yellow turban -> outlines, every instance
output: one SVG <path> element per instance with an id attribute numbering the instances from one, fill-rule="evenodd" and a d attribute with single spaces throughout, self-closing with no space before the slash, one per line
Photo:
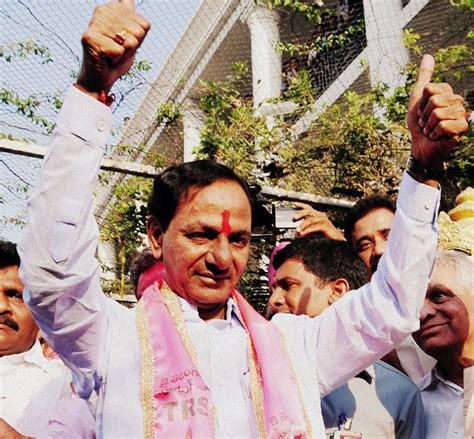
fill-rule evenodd
<path id="1" fill-rule="evenodd" d="M 439 230 L 438 235 L 438 247 L 443 250 L 459 250 L 467 253 L 472 256 L 474 253 L 474 188 L 468 187 L 456 197 L 456 206 L 447 213 L 441 212 L 438 219 Z"/>

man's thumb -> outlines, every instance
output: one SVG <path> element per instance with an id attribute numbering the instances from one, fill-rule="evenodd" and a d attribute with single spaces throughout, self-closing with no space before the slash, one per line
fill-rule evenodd
<path id="1" fill-rule="evenodd" d="M 420 66 L 416 86 L 423 87 L 428 84 L 431 80 L 433 74 L 435 63 L 434 58 L 430 55 L 424 55 L 420 64 Z"/>
<path id="2" fill-rule="evenodd" d="M 435 62 L 434 58 L 430 55 L 424 55 L 420 64 L 417 80 L 410 94 L 410 98 L 408 104 L 408 111 L 410 112 L 414 110 L 416 105 L 422 105 L 423 97 L 423 89 L 430 81 L 434 70 Z"/>
<path id="3" fill-rule="evenodd" d="M 134 0 L 117 0 L 121 3 L 126 7 L 132 11 L 135 11 L 135 4 Z"/>

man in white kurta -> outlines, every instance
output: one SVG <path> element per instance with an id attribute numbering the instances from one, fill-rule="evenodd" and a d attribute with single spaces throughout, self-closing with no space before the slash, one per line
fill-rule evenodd
<path id="1" fill-rule="evenodd" d="M 111 110 L 101 102 L 101 90 L 108 92 L 115 79 L 129 69 L 131 57 L 145 36 L 148 25 L 132 11 L 118 2 L 96 10 L 89 30 L 83 37 L 86 58 L 77 85 L 68 92 L 53 137 L 50 151 L 45 159 L 39 184 L 29 202 L 28 223 L 20 249 L 23 260 L 21 275 L 27 286 L 26 297 L 33 314 L 52 345 L 74 372 L 77 391 L 83 398 L 98 397 L 96 408 L 98 435 L 105 437 L 143 437 L 144 419 L 140 390 L 142 365 L 134 310 L 129 310 L 106 298 L 99 287 L 100 268 L 95 258 L 98 230 L 93 214 L 93 190 L 111 123 Z M 196 354 L 197 367 L 210 390 L 216 411 L 216 437 L 258 437 L 258 431 L 249 388 L 249 337 L 235 303 L 229 295 L 245 266 L 250 241 L 231 242 L 227 229 L 242 223 L 250 229 L 250 205 L 236 192 L 236 186 L 226 180 L 221 188 L 217 182 L 203 188 L 197 188 L 179 204 L 166 232 L 156 232 L 156 219 L 149 223 L 148 231 L 153 251 L 164 260 L 168 285 L 178 296 L 187 331 Z M 436 239 L 435 221 L 439 199 L 436 183 L 423 184 L 404 174 L 397 211 L 388 248 L 371 283 L 341 300 L 317 318 L 287 315 L 278 316 L 273 320 L 285 337 L 289 356 L 301 389 L 301 398 L 314 437 L 325 437 L 320 408 L 320 395 L 325 395 L 392 349 L 418 327 L 418 318 L 432 265 Z M 197 246 L 195 241 L 212 241 L 210 254 L 201 256 L 219 267 L 223 275 L 189 280 L 193 288 L 185 283 L 187 272 L 177 273 L 171 261 L 181 264 L 176 244 L 185 238 L 174 236 L 171 230 L 181 233 L 178 225 L 183 227 L 190 248 L 183 247 L 184 253 Z M 425 152 L 430 142 L 420 133 L 415 136 L 413 153 L 427 165 L 438 161 Z M 422 70 L 418 91 L 412 102 L 412 113 L 431 74 L 430 60 Z M 213 296 L 205 296 L 211 289 L 215 289 L 219 315 L 210 319 L 203 315 Z M 211 208 L 204 210 L 202 192 L 212 198 Z M 230 222 L 220 228 L 221 212 L 229 212 Z M 201 281 L 202 291 L 193 287 Z M 444 156 L 445 146 L 437 151 Z"/>
<path id="2" fill-rule="evenodd" d="M 44 435 L 48 428 L 48 422 L 61 398 L 71 396 L 71 373 L 59 359 L 48 360 L 44 355 L 37 337 L 38 329 L 22 298 L 23 285 L 18 275 L 19 259 L 14 243 L 0 241 L 0 436 L 7 437 L 13 433 L 11 429 L 24 436 L 39 437 Z"/>

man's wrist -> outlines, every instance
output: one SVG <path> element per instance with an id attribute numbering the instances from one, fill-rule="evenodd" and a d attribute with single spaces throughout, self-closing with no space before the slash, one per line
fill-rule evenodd
<path id="1" fill-rule="evenodd" d="M 80 83 L 77 82 L 73 84 L 77 89 L 86 94 L 87 94 L 95 99 L 98 99 L 100 94 L 100 92 L 98 91 L 91 91 L 89 90 L 85 87 L 80 84 Z"/>
<path id="2" fill-rule="evenodd" d="M 84 87 L 77 83 L 73 84 L 77 89 L 86 94 L 97 100 L 107 106 L 111 106 L 115 100 L 115 95 L 113 94 L 108 94 L 103 90 L 99 92 L 92 92 L 84 88 Z"/>
<path id="3" fill-rule="evenodd" d="M 444 162 L 442 162 L 436 167 L 425 167 L 421 162 L 411 155 L 410 156 L 407 163 L 406 168 L 407 172 L 412 178 L 421 183 L 427 184 L 431 186 L 437 187 L 439 181 L 443 179 L 446 173 L 446 166 Z"/>

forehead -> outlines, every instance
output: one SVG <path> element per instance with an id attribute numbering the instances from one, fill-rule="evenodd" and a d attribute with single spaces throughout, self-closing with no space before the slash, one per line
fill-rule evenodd
<path id="1" fill-rule="evenodd" d="M 441 263 L 437 262 L 435 265 L 433 272 L 431 276 L 428 290 L 435 285 L 438 286 L 444 287 L 450 290 L 453 294 L 457 295 L 472 294 L 472 277 L 471 280 L 471 286 L 465 285 L 466 279 L 461 278 L 459 274 L 458 270 L 455 269 L 453 264 L 447 263 Z"/>
<path id="2" fill-rule="evenodd" d="M 301 282 L 310 280 L 315 282 L 320 279 L 314 274 L 306 270 L 304 264 L 301 260 L 293 258 L 289 258 L 276 270 L 276 279 L 277 281 L 284 278 L 289 277 L 293 279 L 303 281 Z"/>
<path id="3" fill-rule="evenodd" d="M 8 284 L 11 288 L 11 285 L 16 285 L 20 287 L 21 288 L 23 288 L 23 285 L 19 277 L 18 268 L 18 266 L 10 266 L 6 267 L 0 268 L 0 287 L 3 285 Z"/>
<path id="4" fill-rule="evenodd" d="M 370 211 L 356 222 L 354 226 L 353 234 L 354 240 L 361 236 L 377 232 L 377 231 L 391 228 L 394 216 L 394 213 L 388 209 L 384 208 L 377 208 Z"/>
<path id="5" fill-rule="evenodd" d="M 194 221 L 197 219 L 203 220 L 207 217 L 211 222 L 218 220 L 219 224 L 222 222 L 222 214 L 228 211 L 230 225 L 238 223 L 242 227 L 250 228 L 251 218 L 251 208 L 249 199 L 240 184 L 234 181 L 224 180 L 219 180 L 203 188 L 198 187 L 190 188 L 187 194 L 179 203 L 175 216 L 172 220 L 178 219 L 181 221 Z"/>

